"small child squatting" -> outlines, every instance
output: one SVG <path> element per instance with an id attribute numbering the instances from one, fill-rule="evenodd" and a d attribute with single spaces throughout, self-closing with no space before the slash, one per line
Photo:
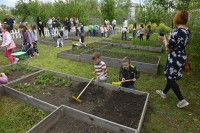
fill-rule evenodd
<path id="1" fill-rule="evenodd" d="M 133 81 L 123 82 L 122 83 L 122 87 L 125 87 L 130 89 L 134 89 L 134 82 L 139 78 L 140 74 L 140 73 L 136 68 L 135 66 L 131 65 L 131 61 L 129 57 L 124 57 L 122 61 L 122 66 L 120 67 L 119 74 L 119 80 L 122 81 L 133 79 Z"/>
<path id="2" fill-rule="evenodd" d="M 94 52 L 92 56 L 93 62 L 94 60 L 94 65 L 95 71 L 94 72 L 96 75 L 96 81 L 102 82 L 106 82 L 107 80 L 107 70 L 106 65 L 102 60 L 101 62 L 100 56 L 101 56 L 99 52 Z"/>

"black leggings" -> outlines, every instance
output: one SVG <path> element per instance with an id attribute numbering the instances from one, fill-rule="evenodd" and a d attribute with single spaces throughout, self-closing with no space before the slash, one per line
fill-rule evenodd
<path id="1" fill-rule="evenodd" d="M 127 40 L 127 35 L 126 37 L 127 33 L 128 32 L 122 32 L 122 40 L 125 40 L 123 39 Z"/>
<path id="2" fill-rule="evenodd" d="M 40 28 L 39 30 L 38 28 L 39 34 L 40 38 L 41 37 L 41 33 L 42 33 L 44 38 L 45 38 L 44 29 L 45 28 Z"/>
<path id="3" fill-rule="evenodd" d="M 163 92 L 165 94 L 167 94 L 170 89 L 171 87 L 172 89 L 179 100 L 180 101 L 184 99 L 181 92 L 179 87 L 175 80 L 171 80 L 167 79 L 167 83 L 165 88 Z"/>
<path id="4" fill-rule="evenodd" d="M 145 34 L 140 34 L 140 41 L 143 41 L 143 35 Z"/>
<path id="5" fill-rule="evenodd" d="M 39 53 L 37 45 L 37 41 L 36 40 L 33 47 L 34 51 L 34 52 Z"/>

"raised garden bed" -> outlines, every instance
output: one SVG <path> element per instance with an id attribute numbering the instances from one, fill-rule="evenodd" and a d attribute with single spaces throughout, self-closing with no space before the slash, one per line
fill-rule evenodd
<path id="1" fill-rule="evenodd" d="M 124 41 L 112 40 L 108 40 L 104 39 L 101 41 L 99 42 L 105 43 L 103 42 L 108 42 L 112 43 L 113 46 L 125 48 L 138 50 L 149 51 L 154 52 L 158 52 L 158 53 L 162 52 L 162 45 L 160 45 L 160 44 L 155 47 L 155 46 L 140 45 L 135 44 L 134 46 L 132 43 L 132 46 L 130 41 Z"/>
<path id="2" fill-rule="evenodd" d="M 69 50 L 61 51 L 61 52 L 57 54 L 57 56 L 63 58 L 67 57 L 69 59 L 80 61 L 81 61 L 81 56 L 80 58 L 81 53 L 85 53 L 84 52 L 94 49 L 95 48 L 99 49 L 98 48 L 106 47 L 105 46 L 109 44 L 107 43 L 103 43 L 93 42 L 95 43 L 87 44 L 87 47 L 81 47 L 83 48 L 77 47 L 73 48 Z"/>
<path id="3" fill-rule="evenodd" d="M 34 127 L 28 132 L 32 133 L 39 132 L 54 133 L 58 133 L 63 132 L 70 133 L 74 132 L 75 133 L 111 133 L 111 131 L 101 127 L 101 123 L 109 123 L 105 120 L 103 120 L 94 116 L 91 115 L 71 108 L 66 106 L 62 106 L 59 108 Z"/>
<path id="4" fill-rule="evenodd" d="M 126 129 L 132 129 L 129 131 L 134 131 L 138 130 L 139 131 L 141 127 L 141 123 L 143 119 L 146 108 L 148 98 L 148 94 L 143 92 L 135 91 L 130 90 L 125 88 L 113 86 L 108 84 L 104 84 L 97 82 L 93 82 L 86 91 L 81 97 L 82 102 L 81 104 L 71 98 L 72 94 L 73 95 L 77 96 L 85 86 L 89 80 L 69 75 L 53 72 L 51 72 L 53 75 L 48 76 L 50 71 L 45 71 L 47 72 L 42 72 L 8 85 L 17 90 L 27 94 L 54 105 L 59 106 L 63 104 L 71 107 L 103 118 L 118 124 L 115 125 L 119 131 L 119 127 L 126 127 Z M 105 106 L 105 109 L 101 110 L 98 109 Z M 107 106 L 116 107 L 117 109 L 112 108 L 112 109 Z M 120 97 L 122 95 L 121 99 L 116 99 L 116 97 Z M 125 113 L 122 112 L 125 110 L 129 111 Z M 105 113 L 110 111 L 114 114 L 107 113 Z M 124 106 L 117 106 L 124 104 Z M 124 91 L 118 91 L 122 89 Z M 124 96 L 126 94 L 128 98 Z M 127 122 L 124 122 L 126 118 Z"/>
<path id="5" fill-rule="evenodd" d="M 18 100 L 18 98 L 12 97 L 12 94 L 10 97 L 10 94 L 5 92 L 5 90 L 8 88 L 0 86 L 0 91 L 0 114 L 1 115 L 0 122 L 0 132 L 4 133 L 9 132 L 25 132 L 32 128 L 32 126 L 33 126 L 46 117 L 49 114 L 37 108 L 27 104 L 27 103 Z"/>
<path id="6" fill-rule="evenodd" d="M 34 73 L 38 72 L 40 69 L 41 71 L 41 69 L 34 67 L 29 66 L 24 64 L 16 63 L 18 64 L 4 66 L 0 68 L 0 71 L 6 74 L 8 78 L 9 82 L 11 82 L 18 79 L 31 74 Z"/>
<path id="7" fill-rule="evenodd" d="M 93 63 L 91 56 L 93 52 L 100 52 L 102 56 L 102 60 L 105 62 L 107 66 L 116 67 L 120 67 L 122 62 L 122 58 L 126 56 L 128 56 L 131 58 L 132 62 L 139 70 L 140 71 L 153 74 L 157 74 L 158 69 L 160 61 L 160 57 L 149 55 L 139 53 L 135 53 L 126 51 L 122 51 L 108 50 L 110 46 L 111 47 L 116 45 L 112 45 L 109 43 L 102 43 L 100 44 L 105 44 L 106 46 L 99 49 L 94 49 L 87 51 L 82 51 L 78 53 L 71 52 L 63 51 L 59 53 L 58 52 L 58 57 L 80 61 L 89 63 Z M 120 46 L 121 45 L 117 46 L 120 47 Z"/>

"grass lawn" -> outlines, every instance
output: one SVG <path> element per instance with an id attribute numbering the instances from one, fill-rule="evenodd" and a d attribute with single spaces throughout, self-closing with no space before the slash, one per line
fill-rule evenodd
<path id="1" fill-rule="evenodd" d="M 178 101 L 171 89 L 168 94 L 166 99 L 163 99 L 156 95 L 155 91 L 158 89 L 164 89 L 166 83 L 165 78 L 163 72 L 166 59 L 166 55 L 163 51 L 163 53 L 152 53 L 156 55 L 161 56 L 161 64 L 159 70 L 158 75 L 154 75 L 143 73 L 141 73 L 140 79 L 137 81 L 136 86 L 137 90 L 144 91 L 150 93 L 150 97 L 147 110 L 142 128 L 142 133 L 200 133 L 200 95 L 199 91 L 200 83 L 200 74 L 199 69 L 193 67 L 193 70 L 188 77 L 185 73 L 182 80 L 178 81 L 183 94 L 190 104 L 188 108 L 182 109 L 177 109 L 176 105 Z M 69 45 L 62 48 L 57 48 L 50 46 L 39 44 L 38 47 L 39 47 L 40 55 L 29 60 L 24 61 L 24 63 L 56 71 L 75 75 L 87 78 L 92 78 L 93 76 L 92 72 L 94 71 L 92 64 L 75 61 L 71 60 L 63 59 L 57 57 L 57 53 L 64 50 L 71 48 L 71 46 Z M 113 81 L 118 81 L 118 69 L 114 68 L 108 67 L 109 83 Z M 95 41 L 100 38 L 90 38 L 87 42 Z M 193 66 L 194 63 L 200 64 L 198 60 L 191 60 Z M 4 57 L 1 56 L 0 61 L 5 61 Z"/>
<path id="2" fill-rule="evenodd" d="M 47 113 L 45 113 L 41 110 L 33 107 L 23 102 L 20 102 L 10 97 L 5 96 L 1 96 L 0 101 L 0 132 L 3 133 L 22 133 L 27 131 L 33 127 L 36 124 L 47 116 Z"/>

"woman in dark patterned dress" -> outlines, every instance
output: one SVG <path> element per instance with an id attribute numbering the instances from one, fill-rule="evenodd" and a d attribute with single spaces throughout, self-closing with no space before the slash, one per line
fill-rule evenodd
<path id="1" fill-rule="evenodd" d="M 168 55 L 164 73 L 166 77 L 167 83 L 165 88 L 163 91 L 159 90 L 156 91 L 156 93 L 160 95 L 162 98 L 166 98 L 166 95 L 170 89 L 171 87 L 172 89 L 176 95 L 178 97 L 179 101 L 177 105 L 178 108 L 182 108 L 188 106 L 189 104 L 183 97 L 179 87 L 176 81 L 182 78 L 182 69 L 186 62 L 187 55 L 186 54 L 186 46 L 187 46 L 190 34 L 190 32 L 188 28 L 186 26 L 188 19 L 188 12 L 186 11 L 177 11 L 177 12 L 174 18 L 174 23 L 177 27 L 177 29 L 171 34 L 168 43 L 165 36 L 163 37 L 160 36 L 160 39 L 162 39 L 165 45 Z"/>

